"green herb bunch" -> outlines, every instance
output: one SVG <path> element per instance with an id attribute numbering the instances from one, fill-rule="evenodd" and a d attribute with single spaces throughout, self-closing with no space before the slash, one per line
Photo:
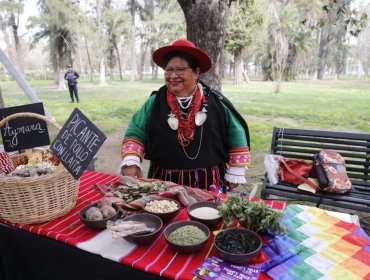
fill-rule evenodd
<path id="1" fill-rule="evenodd" d="M 286 233 L 286 228 L 278 222 L 283 218 L 284 214 L 282 211 L 274 210 L 268 206 L 261 202 L 252 202 L 246 199 L 234 195 L 230 195 L 227 199 L 222 205 L 218 206 L 219 214 L 224 220 L 226 226 L 232 225 L 235 221 L 236 218 L 242 226 L 255 232 L 260 233 L 267 231 L 274 233 L 281 234 Z"/>

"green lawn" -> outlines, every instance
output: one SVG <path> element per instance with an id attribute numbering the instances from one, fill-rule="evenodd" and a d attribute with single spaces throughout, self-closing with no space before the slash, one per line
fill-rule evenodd
<path id="1" fill-rule="evenodd" d="M 223 86 L 223 93 L 231 100 L 247 121 L 250 127 L 252 151 L 252 163 L 248 172 L 249 176 L 260 175 L 263 171 L 263 154 L 269 152 L 272 128 L 278 126 L 297 128 L 311 128 L 328 130 L 370 133 L 370 81 L 361 80 L 319 81 L 305 80 L 283 83 L 281 94 L 273 94 L 274 82 L 253 81 L 241 86 L 233 86 L 231 80 L 225 80 Z M 152 90 L 158 89 L 162 84 L 162 80 L 155 81 L 145 80 L 146 81 L 133 83 L 128 81 L 108 81 L 109 87 L 99 87 L 96 82 L 80 81 L 79 87 L 81 103 L 77 106 L 82 112 L 108 135 L 126 126 L 133 113 L 146 99 Z M 77 105 L 69 103 L 69 93 L 65 90 L 56 90 L 51 81 L 29 81 L 30 85 L 42 101 L 47 109 L 56 119 L 62 125 Z M 28 100 L 14 82 L 0 82 L 6 107 L 28 104 Z"/>

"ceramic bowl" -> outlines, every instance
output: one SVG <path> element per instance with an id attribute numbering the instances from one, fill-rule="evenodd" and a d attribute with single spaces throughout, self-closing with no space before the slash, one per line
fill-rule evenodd
<path id="1" fill-rule="evenodd" d="M 155 215 L 161 218 L 163 222 L 169 221 L 171 219 L 176 215 L 181 206 L 179 202 L 175 200 L 165 198 L 167 199 L 159 199 L 162 200 L 167 200 L 172 201 L 176 203 L 178 207 L 176 210 L 168 212 L 163 212 L 165 213 L 159 212 L 153 212 L 149 211 L 146 209 L 146 205 L 151 201 L 156 200 L 160 200 L 158 199 L 152 199 L 146 202 L 143 208 L 143 210 L 147 213 Z"/>
<path id="2" fill-rule="evenodd" d="M 123 238 L 127 240 L 127 241 L 141 245 L 145 245 L 151 243 L 158 236 L 163 225 L 162 221 L 159 217 L 152 214 L 144 213 L 138 213 L 127 217 L 122 220 L 125 221 L 133 221 L 142 222 L 146 224 L 149 228 L 155 228 L 155 231 L 150 233 L 142 234 L 132 234 L 125 237 Z"/>
<path id="3" fill-rule="evenodd" d="M 215 237 L 214 244 L 219 256 L 224 260 L 231 263 L 242 264 L 254 258 L 258 254 L 262 247 L 262 241 L 258 234 L 254 232 L 244 228 L 228 228 L 219 232 Z M 220 248 L 220 240 L 223 239 L 227 241 L 230 234 L 240 236 L 237 240 L 244 239 L 248 242 L 250 250 L 248 252 L 237 254 L 239 253 L 230 253 L 224 249 Z M 225 243 L 232 244 L 229 240 L 228 242 L 223 242 Z"/>
<path id="4" fill-rule="evenodd" d="M 188 220 L 189 221 L 181 221 L 173 223 L 167 226 L 164 231 L 164 236 L 170 248 L 180 253 L 187 254 L 191 254 L 196 252 L 202 249 L 206 243 L 210 235 L 210 231 L 208 227 L 200 222 Z M 198 243 L 191 245 L 180 245 L 173 242 L 169 239 L 170 234 L 177 229 L 188 225 L 192 225 L 197 227 L 205 233 L 206 237 L 205 239 Z"/>
<path id="5" fill-rule="evenodd" d="M 85 215 L 87 210 L 92 207 L 96 207 L 97 206 L 97 202 L 96 202 L 86 206 L 80 210 L 79 215 L 80 220 L 88 227 L 92 229 L 105 229 L 108 221 L 116 221 L 120 214 L 120 211 L 117 205 L 113 204 L 112 203 L 112 207 L 116 210 L 116 213 L 112 216 L 111 217 L 100 220 L 94 221 L 86 219 L 86 215 Z"/>
<path id="6" fill-rule="evenodd" d="M 201 208 L 206 207 L 212 208 L 217 210 L 217 208 L 219 205 L 218 203 L 209 201 L 202 201 L 200 202 L 196 202 L 189 205 L 187 209 L 187 213 L 191 221 L 192 220 L 197 221 L 202 223 L 209 227 L 209 228 L 213 228 L 214 227 L 222 221 L 223 221 L 223 219 L 220 215 L 216 218 L 204 218 L 200 216 L 195 212 L 193 212 L 193 210 Z"/>

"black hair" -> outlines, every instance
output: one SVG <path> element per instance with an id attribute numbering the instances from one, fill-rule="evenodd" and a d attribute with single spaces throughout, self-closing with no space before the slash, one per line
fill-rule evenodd
<path id="1" fill-rule="evenodd" d="M 174 52 L 170 52 L 164 56 L 163 63 L 164 61 L 164 68 L 165 68 L 170 60 L 174 57 L 179 57 L 187 61 L 188 64 L 190 68 L 194 71 L 199 67 L 197 60 L 192 56 L 186 53 L 179 51 L 172 51 Z"/>

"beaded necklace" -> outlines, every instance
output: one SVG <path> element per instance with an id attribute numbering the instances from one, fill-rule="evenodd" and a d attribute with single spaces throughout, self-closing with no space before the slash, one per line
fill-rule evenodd
<path id="1" fill-rule="evenodd" d="M 175 95 L 168 90 L 167 91 L 167 102 L 171 110 L 170 117 L 174 118 L 175 117 L 178 121 L 178 129 L 177 127 L 178 135 L 178 141 L 182 147 L 187 147 L 194 138 L 194 133 L 196 124 L 195 123 L 195 117 L 196 113 L 200 111 L 201 104 L 203 99 L 198 86 L 197 86 L 187 113 L 183 112 Z"/>

